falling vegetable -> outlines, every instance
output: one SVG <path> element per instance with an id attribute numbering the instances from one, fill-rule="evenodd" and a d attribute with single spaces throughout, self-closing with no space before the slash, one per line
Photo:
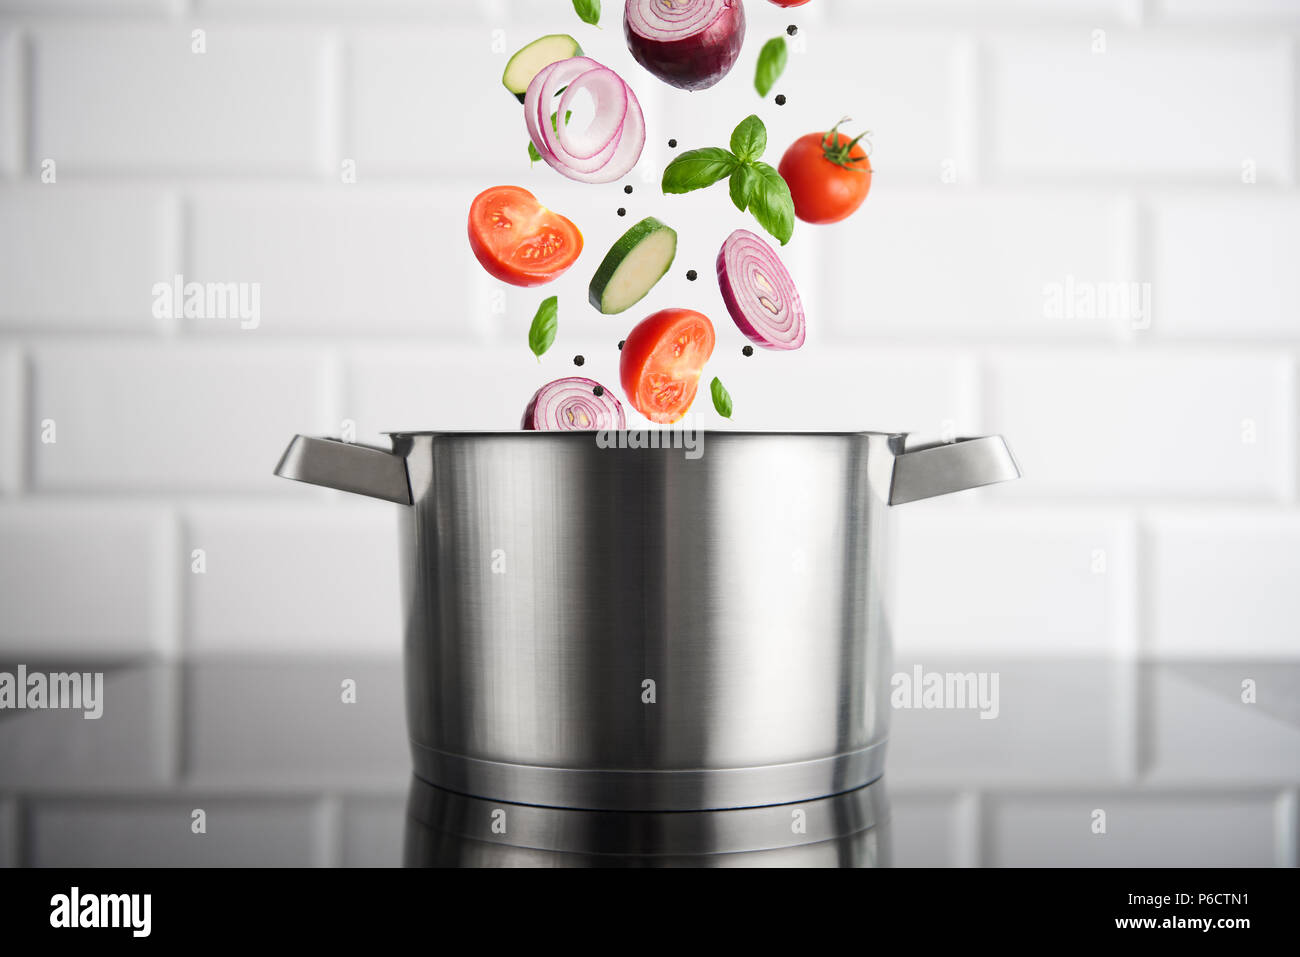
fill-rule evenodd
<path id="1" fill-rule="evenodd" d="M 711 395 L 714 407 L 718 414 L 726 418 L 731 418 L 733 410 L 732 398 L 718 377 L 714 377 L 711 382 Z"/>
<path id="2" fill-rule="evenodd" d="M 580 255 L 583 245 L 583 235 L 570 220 L 543 207 L 531 192 L 516 186 L 499 186 L 487 189 L 477 196 L 471 206 L 468 219 L 468 231 L 471 248 L 481 265 L 496 279 L 517 286 L 534 286 L 550 282 L 565 272 Z"/>
<path id="3" fill-rule="evenodd" d="M 695 91 L 713 87 L 731 70 L 742 48 L 745 34 L 745 17 L 742 0 L 626 0 L 624 12 L 624 33 L 630 51 L 639 64 L 662 81 L 680 89 Z"/>
<path id="4" fill-rule="evenodd" d="M 528 335 L 529 348 L 538 359 L 550 349 L 556 338 L 558 326 L 558 297 L 552 296 L 544 300 L 539 307 L 531 324 Z"/>
<path id="5" fill-rule="evenodd" d="M 503 72 L 502 83 L 523 104 L 529 84 L 539 71 L 553 63 L 568 58 L 582 55 L 582 48 L 573 37 L 566 34 L 552 34 L 534 40 L 511 56 Z"/>
<path id="6" fill-rule="evenodd" d="M 620 356 L 620 381 L 628 401 L 650 421 L 661 424 L 671 424 L 681 419 L 694 401 L 703 367 L 712 354 L 715 342 L 714 328 L 707 316 L 691 310 L 674 308 L 659 311 L 642 320 L 628 335 Z"/>
<path id="7" fill-rule="evenodd" d="M 541 161 L 542 157 L 530 139 L 528 146 L 528 152 L 531 164 Z M 556 129 L 558 113 L 554 111 L 551 115 L 551 121 L 552 129 Z M 572 120 L 572 111 L 567 111 L 565 119 L 566 124 Z"/>
<path id="8" fill-rule="evenodd" d="M 585 183 L 607 183 L 622 177 L 634 167 L 640 158 L 645 143 L 645 127 L 643 113 L 634 92 L 615 72 L 586 57 L 576 56 L 549 65 L 538 72 L 529 85 L 524 104 L 525 119 L 531 140 L 541 159 L 568 178 Z M 568 117 L 576 98 L 585 93 L 594 101 L 594 115 L 585 128 L 576 128 L 581 124 L 551 124 L 550 115 L 562 112 Z"/>
<path id="9" fill-rule="evenodd" d="M 598 268 L 589 286 L 589 302 L 602 313 L 609 315 L 621 313 L 642 300 L 668 271 L 675 257 L 678 236 L 674 230 L 653 217 L 647 217 L 632 227 L 615 243 Z"/>
<path id="10" fill-rule="evenodd" d="M 852 139 L 837 130 L 846 118 L 824 133 L 811 133 L 797 139 L 785 153 L 780 163 L 779 172 L 787 183 L 792 196 L 795 211 L 800 219 L 813 224 L 834 223 L 847 218 L 862 205 L 871 187 L 872 169 L 867 153 L 860 144 L 866 132 Z"/>
<path id="11" fill-rule="evenodd" d="M 759 96 L 766 97 L 787 66 L 788 54 L 786 41 L 783 36 L 778 36 L 766 42 L 760 52 L 757 65 L 754 84 Z"/>
<path id="12" fill-rule="evenodd" d="M 601 4 L 600 0 L 573 0 L 573 6 L 580 19 L 591 25 L 598 25 L 601 15 Z"/>
<path id="13" fill-rule="evenodd" d="M 682 194 L 709 186 L 728 178 L 731 198 L 738 209 L 751 212 L 762 227 L 785 245 L 793 234 L 795 210 L 789 187 L 776 169 L 760 161 L 767 144 L 766 128 L 757 115 L 751 115 L 741 122 L 732 133 L 729 149 L 709 147 L 689 151 L 674 159 L 665 169 L 662 181 L 663 193 Z"/>
<path id="14" fill-rule="evenodd" d="M 611 391 L 591 379 L 576 376 L 558 379 L 543 386 L 536 392 L 526 407 L 521 424 L 522 429 L 532 431 L 588 431 L 621 430 L 626 427 L 625 413 L 621 404 Z"/>
<path id="15" fill-rule="evenodd" d="M 727 310 L 742 333 L 755 344 L 771 350 L 793 350 L 801 347 L 805 340 L 805 316 L 798 292 L 789 273 L 774 251 L 760 237 L 742 228 L 732 233 L 720 249 L 716 264 L 719 285 Z"/>

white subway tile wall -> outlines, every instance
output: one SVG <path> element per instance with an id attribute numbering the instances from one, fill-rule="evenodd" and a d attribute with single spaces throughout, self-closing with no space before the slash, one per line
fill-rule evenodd
<path id="1" fill-rule="evenodd" d="M 989 152 L 992 171 L 1003 180 L 1042 176 L 1111 176 L 1124 181 L 1147 176 L 1159 182 L 1201 177 L 1213 181 L 1240 181 L 1244 163 L 1253 163 L 1260 182 L 1292 182 L 1294 161 L 1291 39 L 1268 31 L 1244 36 L 1206 35 L 1156 35 L 1139 31 L 1115 30 L 1094 35 L 1079 31 L 1014 35 L 990 40 L 986 48 Z"/>
<path id="2" fill-rule="evenodd" d="M 166 193 L 155 189 L 110 184 L 94 185 L 61 174 L 56 160 L 47 173 L 54 181 L 41 185 L 37 180 L 41 173 L 0 189 L 0 289 L 0 330 L 6 335 L 23 332 L 39 335 L 73 329 L 89 333 L 147 332 L 160 328 L 152 310 L 154 283 L 169 279 L 180 270 L 178 212 Z"/>
<path id="3" fill-rule="evenodd" d="M 127 658 L 155 652 L 175 650 L 176 634 L 165 603 L 171 599 L 173 576 L 165 566 L 170 522 L 163 509 L 133 501 L 111 502 L 101 500 L 93 502 L 43 500 L 0 504 L 0 590 L 0 654 L 15 661 L 25 656 L 71 658 Z"/>
<path id="4" fill-rule="evenodd" d="M 588 267 L 635 218 L 663 215 L 683 238 L 676 266 L 645 307 L 696 303 L 720 321 L 715 371 L 733 392 L 737 427 L 1004 432 L 1026 475 L 1020 483 L 898 512 L 893 631 L 900 658 L 974 652 L 1062 661 L 1083 657 L 1300 661 L 1298 431 L 1300 427 L 1300 119 L 1300 5 L 1286 0 L 1153 0 L 822 2 L 794 10 L 749 3 L 752 38 L 800 24 L 779 106 L 750 88 L 756 41 L 715 92 L 688 95 L 659 86 L 634 65 L 615 25 L 584 27 L 563 4 L 329 0 L 0 0 L 0 655 L 10 660 L 363 653 L 394 661 L 401 643 L 392 509 L 274 479 L 270 472 L 291 434 L 354 432 L 364 442 L 401 428 L 512 428 L 531 391 L 584 354 L 587 372 L 609 383 L 631 317 L 600 317 L 584 303 Z M 1114 805 L 1117 824 L 1149 839 L 1077 850 L 1100 863 L 1163 861 L 1161 820 L 1237 822 L 1250 842 L 1185 850 L 1186 861 L 1294 860 L 1295 802 L 1286 728 L 1231 765 L 1233 781 L 1197 772 L 1196 755 L 1163 731 L 1211 693 L 1199 685 L 1133 685 L 1132 700 L 1103 682 L 1074 766 L 1053 751 L 1050 727 L 980 737 L 915 714 L 899 720 L 896 774 L 921 802 L 902 821 L 908 863 L 1028 863 L 1091 812 Z M 799 226 L 786 254 L 810 308 L 807 351 L 747 358 L 708 278 L 717 243 L 751 219 L 731 208 L 724 191 L 662 198 L 656 178 L 675 150 L 725 143 L 735 121 L 755 110 L 769 123 L 771 163 L 792 138 L 851 115 L 848 130 L 870 129 L 875 183 L 863 211 L 836 227 Z M 243 771 L 213 761 L 213 699 L 187 687 L 141 700 L 147 714 L 185 713 L 186 736 L 145 735 L 136 785 L 242 780 L 252 796 L 211 803 L 236 837 L 227 850 L 157 845 L 158 862 L 224 861 L 268 845 L 303 863 L 376 859 L 366 845 L 397 797 L 346 798 L 337 814 L 311 796 L 259 798 L 280 758 L 272 747 Z M 507 55 L 540 32 L 567 31 L 631 80 L 648 113 L 649 145 L 631 186 L 578 187 L 528 159 L 518 108 L 498 82 Z M 147 807 L 105 806 L 74 792 L 73 754 L 43 770 L 15 744 L 5 754 L 17 787 L 67 788 L 71 796 L 0 799 L 0 862 L 111 863 L 115 848 L 81 846 L 92 828 L 138 842 L 189 818 L 191 804 L 164 794 Z M 516 181 L 584 228 L 585 263 L 546 290 L 505 289 L 477 268 L 463 236 L 468 201 L 484 186 Z M 256 319 L 184 317 L 159 303 L 176 278 L 256 289 Z M 532 310 L 551 291 L 562 297 L 561 337 L 540 367 L 524 345 Z M 1125 794 L 1142 771 L 1206 794 Z M 1016 774 L 983 773 L 1003 746 L 1026 749 Z M 946 791 L 941 771 L 956 762 L 985 795 Z M 1045 804 L 1029 792 L 1046 781 L 1073 791 Z M 1089 775 L 1111 790 L 1094 801 L 1077 789 Z M 326 790 L 330 753 L 306 759 Z M 377 766 L 386 782 L 400 760 L 384 751 Z M 266 800 L 279 837 L 261 831 Z"/>
<path id="5" fill-rule="evenodd" d="M 6 26 L 0 26 L 0 178 L 6 178 L 15 174 L 20 167 L 23 136 L 22 88 L 24 63 L 21 35 L 16 31 Z"/>

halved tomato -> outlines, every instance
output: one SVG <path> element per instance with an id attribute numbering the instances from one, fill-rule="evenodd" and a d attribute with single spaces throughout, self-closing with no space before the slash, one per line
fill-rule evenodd
<path id="1" fill-rule="evenodd" d="M 714 327 L 708 317 L 692 310 L 673 308 L 657 312 L 643 320 L 629 333 L 623 346 L 620 359 L 620 380 L 627 399 L 639 411 L 654 423 L 669 424 L 681 419 L 694 401 L 703 367 L 710 357 L 715 343 Z"/>
<path id="2" fill-rule="evenodd" d="M 476 258 L 492 276 L 509 284 L 528 287 L 544 284 L 560 276 L 576 261 L 583 247 L 583 236 L 573 222 L 541 205 L 532 193 L 517 186 L 497 186 L 480 193 L 472 203 L 468 219 L 469 240 Z"/>

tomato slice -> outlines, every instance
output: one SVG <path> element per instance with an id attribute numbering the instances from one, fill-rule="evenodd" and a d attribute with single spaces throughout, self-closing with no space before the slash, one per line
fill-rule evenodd
<path id="1" fill-rule="evenodd" d="M 620 356 L 620 381 L 628 401 L 647 418 L 655 423 L 670 424 L 681 419 L 694 401 L 703 367 L 710 357 L 715 343 L 714 327 L 708 317 L 692 310 L 673 308 L 654 313 L 642 321 L 628 334 Z"/>
<path id="2" fill-rule="evenodd" d="M 573 222 L 541 205 L 532 193 L 517 186 L 498 186 L 482 191 L 472 203 L 468 219 L 469 240 L 475 256 L 484 268 L 497 279 L 516 286 L 535 286 L 550 282 L 565 272 L 577 259 L 583 247 L 583 236 Z"/>

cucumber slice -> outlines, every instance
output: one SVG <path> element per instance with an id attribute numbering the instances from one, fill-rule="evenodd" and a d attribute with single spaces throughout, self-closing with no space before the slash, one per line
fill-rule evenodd
<path id="1" fill-rule="evenodd" d="M 544 36 L 530 43 L 515 53 L 506 64 L 502 79 L 503 84 L 522 104 L 529 85 L 538 72 L 555 62 L 582 55 L 582 48 L 571 35 L 558 34 Z"/>
<path id="2" fill-rule="evenodd" d="M 630 228 L 613 246 L 600 265 L 589 286 L 589 302 L 602 313 L 609 315 L 621 313 L 640 301 L 667 272 L 675 257 L 678 236 L 674 230 L 653 217 L 647 217 Z"/>

